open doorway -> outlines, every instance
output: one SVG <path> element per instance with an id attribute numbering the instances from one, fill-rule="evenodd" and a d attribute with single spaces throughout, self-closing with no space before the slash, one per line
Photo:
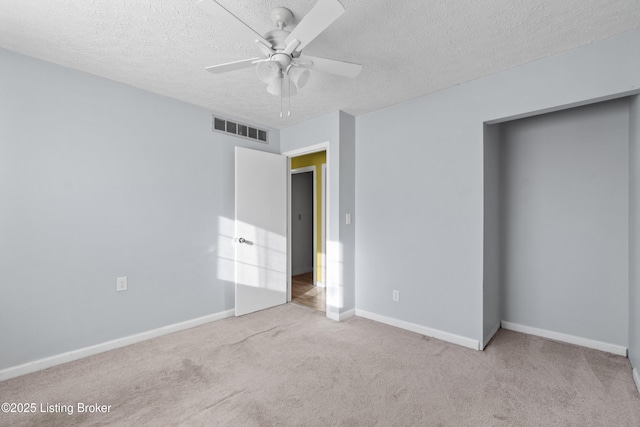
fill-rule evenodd
<path id="1" fill-rule="evenodd" d="M 325 280 L 326 274 L 324 269 L 325 247 L 325 226 L 326 150 L 301 156 L 291 158 L 291 199 L 290 203 L 291 261 L 291 301 L 300 304 L 307 306 L 319 311 L 326 312 Z"/>
<path id="2" fill-rule="evenodd" d="M 626 356 L 628 347 L 629 289 L 628 273 L 629 247 L 629 100 L 623 98 L 586 105 L 485 126 L 484 157 L 484 271 L 483 288 L 484 346 L 500 328 L 527 333 Z"/>

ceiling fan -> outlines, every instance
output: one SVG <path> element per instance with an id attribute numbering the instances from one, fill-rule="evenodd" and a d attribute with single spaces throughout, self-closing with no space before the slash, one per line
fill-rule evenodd
<path id="1" fill-rule="evenodd" d="M 228 27 L 240 37 L 255 43 L 261 52 L 262 56 L 206 67 L 211 73 L 220 74 L 254 66 L 260 80 L 268 85 L 267 92 L 281 97 L 294 95 L 307 84 L 310 76 L 309 70 L 316 70 L 354 79 L 361 71 L 362 65 L 301 54 L 304 48 L 346 11 L 338 0 L 319 0 L 292 31 L 286 29 L 293 21 L 293 14 L 288 8 L 276 7 L 271 12 L 271 19 L 276 28 L 262 36 L 214 0 L 200 0 L 197 4 L 210 15 L 224 20 Z"/>

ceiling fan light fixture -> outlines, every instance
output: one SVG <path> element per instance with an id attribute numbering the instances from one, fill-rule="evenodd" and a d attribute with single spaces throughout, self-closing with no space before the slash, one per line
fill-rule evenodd
<path id="1" fill-rule="evenodd" d="M 278 63 L 271 61 L 267 60 L 265 61 L 261 61 L 257 63 L 256 72 L 260 80 L 264 83 L 269 84 L 273 79 L 278 77 L 281 72 L 280 67 Z"/>
<path id="2" fill-rule="evenodd" d="M 291 84 L 289 79 L 280 77 L 276 77 L 271 81 L 267 87 L 267 92 L 273 95 L 285 97 L 289 97 L 297 94 L 297 89 L 295 85 Z"/>
<path id="3" fill-rule="evenodd" d="M 307 69 L 303 69 L 299 67 L 294 67 L 289 68 L 288 74 L 294 86 L 299 90 L 303 88 L 308 82 L 310 77 L 310 71 Z"/>
<path id="4" fill-rule="evenodd" d="M 267 92 L 273 95 L 277 95 L 277 96 L 281 95 L 281 86 L 282 82 L 281 81 L 282 79 L 278 77 L 272 79 L 272 81 L 268 84 L 267 88 Z"/>

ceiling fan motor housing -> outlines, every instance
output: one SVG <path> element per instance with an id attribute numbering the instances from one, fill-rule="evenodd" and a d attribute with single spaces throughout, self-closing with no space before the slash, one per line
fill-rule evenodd
<path id="1" fill-rule="evenodd" d="M 276 53 L 271 56 L 271 61 L 275 61 L 275 62 L 279 63 L 282 70 L 286 70 L 291 63 L 292 61 L 292 57 L 284 53 Z"/>
<path id="2" fill-rule="evenodd" d="M 281 30 L 288 26 L 292 23 L 293 19 L 293 14 L 289 9 L 282 7 L 277 7 L 271 10 L 271 19 L 275 27 Z"/>
<path id="3" fill-rule="evenodd" d="M 276 29 L 269 32 L 265 34 L 265 39 L 272 44 L 272 48 L 276 51 L 283 51 L 286 47 L 285 39 L 289 36 L 290 32 L 289 31 Z"/>

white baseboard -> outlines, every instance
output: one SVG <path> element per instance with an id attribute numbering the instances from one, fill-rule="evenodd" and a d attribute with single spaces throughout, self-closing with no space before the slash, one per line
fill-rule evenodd
<path id="1" fill-rule="evenodd" d="M 316 286 L 318 287 L 325 288 L 326 286 L 324 282 L 322 282 L 318 281 L 317 283 L 316 281 Z"/>
<path id="2" fill-rule="evenodd" d="M 340 321 L 344 321 L 351 318 L 355 317 L 356 313 L 356 311 L 355 309 L 351 309 L 344 312 L 340 313 L 339 317 Z"/>
<path id="3" fill-rule="evenodd" d="M 326 317 L 332 320 L 336 321 L 340 321 L 339 311 L 339 307 L 332 306 L 327 304 L 326 307 Z"/>
<path id="4" fill-rule="evenodd" d="M 640 393 L 640 372 L 637 370 L 639 369 L 634 368 L 633 371 L 633 377 L 634 381 L 639 393 Z"/>
<path id="5" fill-rule="evenodd" d="M 344 321 L 357 315 L 355 309 L 351 309 L 344 312 L 340 313 L 338 308 L 332 307 L 327 307 L 326 316 L 330 319 L 336 321 Z"/>
<path id="6" fill-rule="evenodd" d="M 420 325 L 388 317 L 365 311 L 360 309 L 355 309 L 355 315 L 389 325 L 434 338 L 476 350 L 480 350 L 480 342 L 476 340 L 458 335 L 430 328 Z"/>
<path id="7" fill-rule="evenodd" d="M 498 331 L 501 327 L 501 323 L 499 322 L 492 330 L 488 335 L 488 336 L 484 338 L 483 346 L 482 348 L 484 351 L 484 349 L 488 344 L 493 337 Z"/>
<path id="8" fill-rule="evenodd" d="M 501 324 L 504 329 L 515 331 L 538 336 L 554 340 L 568 343 L 599 350 L 627 357 L 627 348 L 619 345 L 608 343 L 556 332 L 527 326 L 505 321 L 502 321 Z"/>
<path id="9" fill-rule="evenodd" d="M 170 325 L 152 330 L 79 349 L 71 351 L 0 370 L 0 381 L 6 380 L 76 360 L 136 343 L 168 334 L 191 328 L 215 321 L 234 316 L 234 309 L 229 310 Z"/>

